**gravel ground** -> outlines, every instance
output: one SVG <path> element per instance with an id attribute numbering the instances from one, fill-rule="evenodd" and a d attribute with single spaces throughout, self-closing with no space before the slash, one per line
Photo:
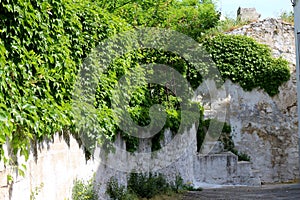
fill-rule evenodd
<path id="1" fill-rule="evenodd" d="M 184 194 L 182 200 L 197 200 L 218 199 L 227 200 L 260 199 L 269 200 L 273 199 L 300 200 L 300 184 L 291 184 L 289 185 L 266 185 L 259 187 L 231 187 L 215 189 L 205 189 L 199 192 L 189 192 Z"/>

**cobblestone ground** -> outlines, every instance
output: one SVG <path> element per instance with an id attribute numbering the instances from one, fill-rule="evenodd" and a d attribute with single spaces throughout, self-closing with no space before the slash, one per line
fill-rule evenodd
<path id="1" fill-rule="evenodd" d="M 300 200 L 300 184 L 294 184 L 292 185 L 265 185 L 261 187 L 232 187 L 228 188 L 210 189 L 205 189 L 199 192 L 189 192 L 183 195 L 183 200 L 205 200 L 209 199 L 230 200 L 237 200 L 258 199 L 271 200 L 275 199 L 282 200 L 280 199 L 289 200 Z"/>

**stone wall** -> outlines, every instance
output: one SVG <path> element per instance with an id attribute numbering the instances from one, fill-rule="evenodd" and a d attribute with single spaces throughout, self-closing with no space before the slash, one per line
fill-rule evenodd
<path id="1" fill-rule="evenodd" d="M 31 199 L 33 192 L 37 191 L 36 199 L 51 200 L 71 199 L 71 193 L 73 185 L 73 181 L 77 178 L 86 180 L 91 178 L 94 173 L 95 175 L 97 188 L 100 199 L 108 199 L 106 189 L 107 183 L 111 177 L 115 177 L 121 185 L 127 185 L 127 180 L 129 173 L 133 170 L 139 172 L 156 172 L 164 174 L 169 181 L 174 181 L 177 174 L 183 178 L 185 183 L 189 182 L 195 185 L 202 183 L 216 184 L 251 185 L 260 185 L 260 180 L 252 172 L 250 162 L 238 162 L 237 157 L 231 153 L 225 153 L 206 155 L 196 154 L 196 131 L 194 126 L 193 128 L 173 137 L 168 130 L 165 133 L 165 137 L 161 142 L 165 144 L 161 152 L 150 153 L 149 148 L 140 148 L 135 157 L 128 156 L 132 154 L 121 150 L 125 148 L 124 142 L 119 136 L 115 143 L 117 148 L 115 152 L 107 154 L 103 157 L 101 153 L 95 153 L 93 161 L 86 162 L 84 153 L 73 138 L 66 141 L 56 134 L 53 141 L 42 143 L 37 158 L 31 154 L 29 160 L 25 163 L 28 167 L 24 177 L 16 176 L 13 170 L 7 169 L 2 166 L 0 170 L 0 195 L 3 200 Z M 6 179 L 7 174 L 15 175 L 13 184 L 7 184 Z M 140 144 L 144 147 L 144 142 Z"/>
<path id="2" fill-rule="evenodd" d="M 238 162 L 237 156 L 229 152 L 223 152 L 215 154 L 198 154 L 196 151 L 196 130 L 194 126 L 190 130 L 186 130 L 183 134 L 177 134 L 174 138 L 168 129 L 164 134 L 165 136 L 161 143 L 165 144 L 159 152 L 151 152 L 151 149 L 145 147 L 150 145 L 150 139 L 144 139 L 140 144 L 141 148 L 135 153 L 129 153 L 124 150 L 126 145 L 122 139 L 118 137 L 114 144 L 116 149 L 114 153 L 110 153 L 103 158 L 100 153 L 94 157 L 102 158 L 96 174 L 96 180 L 100 183 L 99 194 L 100 198 L 107 199 L 107 195 L 105 194 L 107 183 L 111 177 L 115 177 L 121 185 L 127 185 L 127 180 L 129 173 L 133 171 L 145 173 L 146 172 L 155 172 L 163 174 L 169 182 L 175 181 L 176 175 L 180 175 L 183 179 L 184 183 L 191 183 L 195 185 L 202 183 L 224 185 L 243 185 L 260 186 L 261 182 L 257 174 L 252 171 L 251 166 L 251 162 Z"/>
<path id="3" fill-rule="evenodd" d="M 194 183 L 205 183 L 223 185 L 241 185 L 256 186 L 260 186 L 261 182 L 257 175 L 252 171 L 251 167 L 252 163 L 245 161 L 238 162 L 237 156 L 230 152 L 223 152 L 225 153 L 202 155 L 198 155 L 194 156 Z"/>
<path id="4" fill-rule="evenodd" d="M 242 152 L 247 153 L 251 157 L 253 165 L 252 166 L 253 170 L 257 172 L 263 182 L 277 182 L 292 181 L 299 178 L 298 130 L 297 100 L 296 89 L 295 54 L 294 35 L 294 29 L 292 25 L 275 19 L 266 19 L 261 21 L 249 24 L 233 31 L 227 34 L 236 34 L 249 36 L 255 39 L 259 42 L 267 45 L 271 48 L 275 57 L 282 57 L 289 61 L 291 72 L 291 79 L 280 87 L 280 93 L 272 98 L 262 90 L 254 90 L 251 92 L 246 92 L 238 85 L 234 84 L 229 81 L 226 82 L 227 93 L 231 97 L 228 116 L 228 120 L 232 126 L 233 130 L 233 138 L 237 148 Z"/>
<path id="5" fill-rule="evenodd" d="M 58 135 L 55 135 L 53 141 L 41 143 L 38 152 L 38 157 L 32 156 L 35 154 L 31 153 L 28 162 L 23 162 L 27 167 L 24 177 L 20 176 L 17 176 L 14 170 L 10 168 L 5 168 L 2 162 L 0 168 L 0 200 L 12 200 L 31 199 L 31 198 L 47 200 L 56 200 L 71 199 L 71 194 L 73 185 L 73 181 L 77 178 L 85 180 L 91 178 L 94 172 L 95 173 L 98 166 L 94 162 L 90 161 L 86 162 L 84 152 L 78 145 L 75 139 L 71 137 L 66 141 Z M 14 181 L 11 185 L 7 183 L 7 174 L 13 175 Z M 37 191 L 37 195 L 33 196 L 33 192 Z M 20 162 L 23 158 L 18 158 Z"/>
<path id="6" fill-rule="evenodd" d="M 100 164 L 96 176 L 96 180 L 101 184 L 99 190 L 99 196 L 104 199 L 108 198 L 105 193 L 107 183 L 111 177 L 115 177 L 121 185 L 127 185 L 127 179 L 130 172 L 138 172 L 142 173 L 153 172 L 161 173 L 165 175 L 169 181 L 175 180 L 176 175 L 181 175 L 185 182 L 194 182 L 193 158 L 196 153 L 196 134 L 195 125 L 189 130 L 186 131 L 173 137 L 171 131 L 167 130 L 164 132 L 165 137 L 161 142 L 163 146 L 161 149 L 155 152 L 151 152 L 151 139 L 143 139 L 140 141 L 138 151 L 133 153 L 125 152 L 126 144 L 119 136 L 114 143 L 115 152 L 107 154 L 99 152 L 94 155 L 95 159 L 99 158 Z"/>
<path id="7" fill-rule="evenodd" d="M 169 130 L 165 132 L 165 138 L 160 142 L 165 148 L 159 153 L 150 153 L 149 141 L 143 140 L 137 153 L 139 156 L 134 157 L 124 150 L 125 144 L 119 136 L 115 144 L 120 149 L 115 154 L 95 155 L 95 160 L 86 162 L 84 154 L 73 137 L 66 141 L 56 134 L 53 141 L 41 143 L 37 159 L 31 154 L 27 163 L 27 169 L 25 177 L 16 177 L 13 170 L 0 165 L 0 196 L 2 200 L 15 199 L 30 199 L 31 192 L 39 188 L 37 199 L 59 199 L 70 198 L 73 181 L 76 177 L 88 179 L 96 172 L 96 180 L 100 183 L 99 194 L 101 198 L 105 199 L 106 183 L 112 175 L 125 185 L 128 173 L 132 169 L 139 171 L 156 171 L 165 174 L 169 180 L 174 180 L 176 174 L 180 174 L 186 182 L 203 182 L 217 184 L 233 184 L 258 185 L 262 182 L 278 182 L 295 180 L 299 177 L 298 126 L 295 68 L 295 54 L 293 26 L 274 19 L 266 19 L 240 28 L 227 34 L 238 34 L 250 36 L 260 42 L 268 45 L 272 48 L 274 56 L 282 56 L 290 62 L 292 78 L 280 87 L 280 93 L 273 98 L 264 92 L 256 89 L 250 92 L 245 92 L 240 86 L 226 80 L 225 85 L 227 96 L 214 104 L 227 106 L 227 120 L 232 126 L 233 139 L 238 150 L 248 154 L 251 158 L 251 162 L 238 162 L 236 156 L 230 153 L 200 155 L 196 153 L 196 132 L 195 127 L 181 135 L 173 138 Z M 7 184 L 6 179 L 7 174 L 14 174 L 14 184 Z M 207 117 L 214 116 L 214 112 L 206 110 Z"/>
<path id="8" fill-rule="evenodd" d="M 227 34 L 238 35 L 245 35 L 251 37 L 255 39 L 260 43 L 268 45 L 272 49 L 274 57 L 283 57 L 289 61 L 291 65 L 291 72 L 294 72 L 295 68 L 295 48 L 294 31 L 294 27 L 290 24 L 277 19 L 269 18 L 267 19 L 261 20 L 257 22 L 249 23 L 251 24 L 246 25 L 227 33 Z"/>
<path id="9" fill-rule="evenodd" d="M 258 13 L 257 12 L 255 8 L 243 8 L 239 7 L 237 11 L 237 19 L 241 21 L 257 21 L 260 17 L 261 15 Z"/>

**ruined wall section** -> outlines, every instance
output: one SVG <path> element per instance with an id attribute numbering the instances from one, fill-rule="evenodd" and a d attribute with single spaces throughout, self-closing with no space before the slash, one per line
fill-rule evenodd
<path id="1" fill-rule="evenodd" d="M 237 11 L 237 20 L 244 21 L 255 21 L 259 19 L 261 15 L 261 14 L 258 13 L 255 8 L 243 8 L 239 7 Z"/>
<path id="2" fill-rule="evenodd" d="M 245 35 L 254 38 L 259 42 L 268 45 L 272 50 L 274 57 L 282 57 L 290 62 L 290 66 L 291 76 L 290 80 L 281 86 L 279 94 L 271 97 L 262 90 L 254 90 L 250 92 L 246 92 L 239 86 L 229 81 L 226 82 L 227 91 L 231 98 L 229 109 L 228 120 L 232 126 L 233 132 L 232 131 L 234 141 L 238 150 L 246 153 L 251 156 L 254 171 L 258 174 L 263 182 L 282 182 L 296 180 L 299 176 L 298 132 L 297 98 L 296 91 L 295 49 L 294 29 L 292 25 L 276 19 L 266 19 L 261 21 L 252 23 L 228 33 L 234 35 Z"/>

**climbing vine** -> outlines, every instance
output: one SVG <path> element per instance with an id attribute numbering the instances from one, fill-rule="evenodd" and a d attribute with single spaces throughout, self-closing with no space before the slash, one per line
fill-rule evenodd
<path id="1" fill-rule="evenodd" d="M 87 57 L 92 49 L 101 44 L 101 41 L 117 33 L 134 28 L 128 19 L 124 20 L 118 17 L 109 9 L 99 6 L 101 3 L 96 1 L 66 0 L 14 1 L 3 0 L 0 6 L 0 78 L 1 93 L 0 98 L 0 127 L 2 131 L 0 135 L 0 160 L 14 164 L 18 164 L 6 158 L 2 147 L 5 143 L 9 144 L 10 155 L 23 155 L 27 160 L 32 141 L 41 141 L 46 138 L 51 138 L 57 132 L 72 133 L 76 138 L 87 128 L 80 124 L 74 124 L 74 117 L 72 112 L 72 93 L 77 74 L 83 59 Z M 177 64 L 176 68 L 182 71 L 180 67 L 187 66 L 181 58 L 174 56 L 170 57 L 167 52 L 154 52 L 150 50 L 146 52 L 140 52 L 142 56 L 132 56 L 133 61 L 129 61 L 129 56 L 123 59 L 122 64 L 115 61 L 107 78 L 107 83 L 101 82 L 96 97 L 95 105 L 98 109 L 99 121 L 91 123 L 95 126 L 90 128 L 104 130 L 106 137 L 113 140 L 116 133 L 120 131 L 116 125 L 115 119 L 111 112 L 109 90 L 118 77 L 127 72 L 139 61 L 145 61 L 150 53 L 163 59 L 173 58 Z M 166 98 L 173 99 L 170 103 L 166 103 L 166 112 L 179 120 L 179 110 L 176 95 L 164 88 L 153 85 L 140 87 L 141 94 L 133 95 L 132 106 L 129 110 L 133 119 L 140 124 L 146 124 L 149 119 L 146 114 L 152 104 L 165 102 Z M 190 71 L 189 79 L 194 81 L 194 86 L 197 81 L 195 71 Z M 156 98 L 151 99 L 149 95 L 150 88 L 157 93 Z M 176 119 L 168 122 L 168 127 L 177 127 Z M 163 91 L 168 92 L 166 96 Z"/>
<path id="2" fill-rule="evenodd" d="M 182 121 L 187 123 L 181 125 L 186 128 L 190 128 L 200 117 L 198 113 L 201 108 L 197 103 L 187 102 L 185 113 L 190 118 L 187 120 L 181 120 L 181 104 L 182 99 L 176 96 L 175 89 L 179 90 L 181 86 L 178 84 L 176 79 L 172 79 L 172 73 L 169 71 L 165 71 L 166 76 L 171 78 L 165 85 L 147 83 L 145 77 L 153 72 L 146 70 L 139 63 L 147 64 L 154 63 L 164 64 L 174 68 L 187 78 L 194 87 L 201 82 L 200 75 L 200 71 L 193 65 L 185 61 L 178 55 L 158 50 L 148 49 L 142 49 L 130 52 L 117 59 L 108 67 L 107 72 L 101 74 L 98 89 L 96 95 L 97 100 L 96 104 L 98 111 L 106 110 L 105 115 L 99 116 L 98 121 L 106 127 L 108 123 L 107 119 L 115 119 L 110 121 L 111 128 L 102 131 L 106 136 L 110 136 L 113 141 L 116 133 L 121 133 L 122 138 L 126 141 L 126 145 L 127 151 L 132 152 L 137 150 L 139 141 L 137 137 L 131 136 L 130 132 L 125 131 L 120 129 L 118 125 L 118 120 L 112 111 L 112 101 L 118 101 L 113 98 L 113 92 L 119 80 L 123 75 L 130 75 L 133 81 L 137 81 L 140 86 L 136 87 L 130 86 L 123 89 L 123 92 L 130 96 L 130 101 L 126 109 L 134 123 L 140 126 L 147 126 L 151 121 L 149 114 L 151 106 L 158 104 L 163 106 L 163 110 L 159 111 L 166 113 L 166 122 L 162 130 L 152 138 L 152 151 L 160 149 L 160 140 L 163 136 L 164 130 L 169 129 L 174 133 L 177 133 Z M 160 115 L 155 116 L 160 118 Z"/>
<path id="3" fill-rule="evenodd" d="M 3 0 L 0 6 L 0 85 L 1 89 L 0 98 L 0 147 L 7 142 L 9 145 L 10 155 L 20 154 L 28 158 L 31 141 L 40 141 L 46 138 L 51 138 L 54 133 L 62 131 L 76 133 L 75 127 L 71 110 L 71 103 L 73 87 L 82 59 L 88 55 L 91 48 L 95 47 L 101 39 L 108 37 L 116 32 L 126 30 L 128 25 L 122 20 L 88 2 L 82 1 L 61 0 L 21 1 L 7 1 Z M 9 160 L 4 156 L 4 152 L 1 147 L 0 153 L 0 159 L 11 164 L 18 164 L 14 160 Z"/>
<path id="4" fill-rule="evenodd" d="M 250 37 L 243 36 L 219 34 L 215 37 L 208 37 L 203 43 L 209 53 L 211 53 L 212 57 L 220 71 L 221 75 L 224 79 L 229 79 L 238 84 L 245 90 L 250 91 L 255 88 L 260 88 L 266 91 L 269 95 L 274 96 L 279 92 L 278 87 L 290 79 L 290 72 L 288 62 L 282 58 L 274 58 L 271 53 L 271 49 L 265 45 L 260 44 Z"/>

